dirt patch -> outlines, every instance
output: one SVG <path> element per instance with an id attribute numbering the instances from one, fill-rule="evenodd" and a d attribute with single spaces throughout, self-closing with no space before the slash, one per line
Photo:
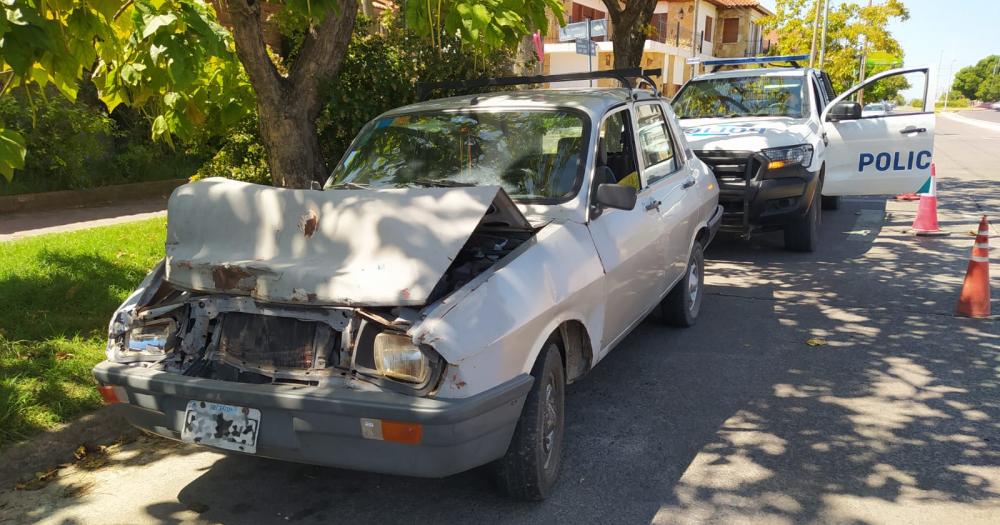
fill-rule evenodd
<path id="1" fill-rule="evenodd" d="M 40 475 L 50 472 L 59 465 L 95 458 L 94 452 L 114 443 L 133 440 L 139 435 L 139 431 L 127 423 L 115 406 L 108 406 L 81 417 L 54 430 L 39 434 L 26 441 L 14 444 L 0 449 L 0 488 L 5 489 L 19 483 L 38 483 Z"/>

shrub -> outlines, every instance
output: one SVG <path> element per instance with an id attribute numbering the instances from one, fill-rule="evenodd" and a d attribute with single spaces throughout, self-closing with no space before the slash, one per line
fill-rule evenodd
<path id="1" fill-rule="evenodd" d="M 261 184 L 271 184 L 271 180 L 266 153 L 259 137 L 257 117 L 253 116 L 241 122 L 222 140 L 222 145 L 211 159 L 206 162 L 198 169 L 193 178 L 194 180 L 210 177 L 224 177 L 236 180 Z"/>
<path id="2" fill-rule="evenodd" d="M 9 185 L 5 182 L 0 188 L 3 193 L 15 193 L 18 188 L 38 191 L 83 188 L 88 187 L 95 173 L 102 171 L 113 154 L 115 125 L 113 121 L 98 109 L 69 101 L 58 95 L 42 98 L 36 95 L 33 101 L 21 95 L 0 97 L 0 120 L 7 126 L 21 131 L 27 139 L 27 154 L 24 167 Z"/>

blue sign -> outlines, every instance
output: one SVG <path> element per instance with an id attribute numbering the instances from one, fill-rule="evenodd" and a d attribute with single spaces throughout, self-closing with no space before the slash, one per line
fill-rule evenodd
<path id="1" fill-rule="evenodd" d="M 588 38 L 587 22 L 583 21 L 566 25 L 559 28 L 559 40 L 563 42 L 579 39 L 584 39 Z M 590 37 L 606 36 L 608 34 L 607 29 L 607 19 L 590 20 Z"/>
<path id="2" fill-rule="evenodd" d="M 596 44 L 591 40 L 585 38 L 576 40 L 576 53 L 584 55 L 596 56 L 597 52 L 597 48 Z"/>

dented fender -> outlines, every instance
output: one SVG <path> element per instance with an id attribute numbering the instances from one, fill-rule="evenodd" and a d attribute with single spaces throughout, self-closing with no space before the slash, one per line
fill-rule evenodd
<path id="1" fill-rule="evenodd" d="M 508 263 L 496 266 L 447 299 L 427 308 L 425 319 L 408 330 L 414 341 L 432 346 L 450 365 L 437 395 L 444 397 L 467 397 L 523 373 L 529 373 L 544 344 L 562 322 L 572 320 L 581 322 L 587 330 L 592 348 L 599 348 L 604 310 L 603 269 L 586 226 L 575 222 L 550 223 L 537 234 L 533 242 L 527 243 L 523 253 L 516 254 Z"/>

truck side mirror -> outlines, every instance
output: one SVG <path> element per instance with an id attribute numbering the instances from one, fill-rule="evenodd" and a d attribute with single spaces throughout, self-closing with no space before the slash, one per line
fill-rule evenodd
<path id="1" fill-rule="evenodd" d="M 862 118 L 862 108 L 859 103 L 850 101 L 841 101 L 832 107 L 829 111 L 827 116 L 827 120 L 833 122 L 844 120 L 854 120 Z"/>
<path id="2" fill-rule="evenodd" d="M 625 210 L 630 210 L 634 208 L 637 200 L 637 191 L 634 187 L 620 184 L 603 183 L 598 185 L 595 201 L 597 205 L 604 207 Z"/>

